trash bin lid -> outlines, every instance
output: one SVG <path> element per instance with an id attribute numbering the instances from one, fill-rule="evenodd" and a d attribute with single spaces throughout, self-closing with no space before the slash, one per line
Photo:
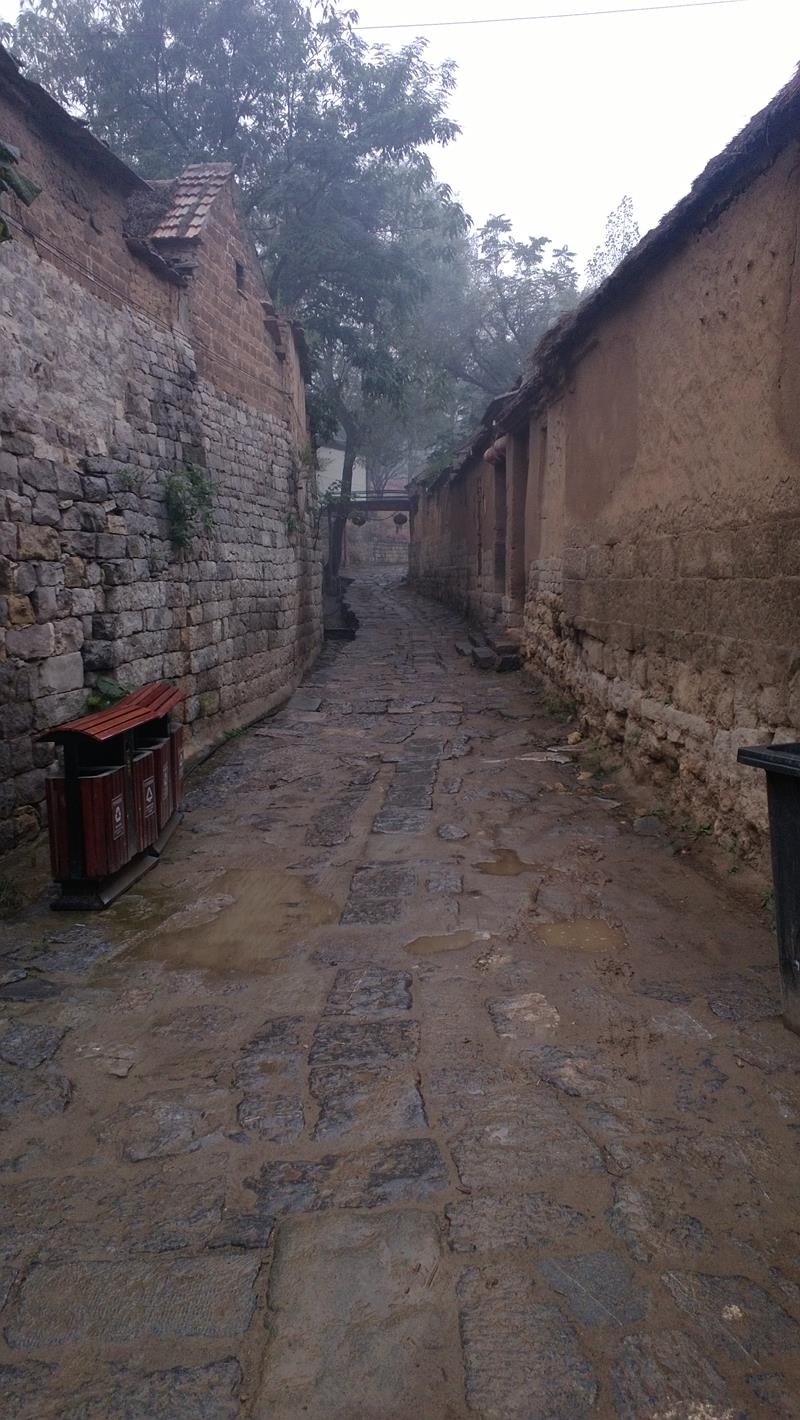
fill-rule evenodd
<path id="1" fill-rule="evenodd" d="M 753 767 L 763 769 L 769 773 L 773 773 L 800 777 L 800 743 L 788 743 L 774 746 L 753 746 L 740 749 L 737 756 L 738 762 Z"/>
<path id="2" fill-rule="evenodd" d="M 144 687 L 118 701 L 109 709 L 92 713 L 42 732 L 36 738 L 40 740 L 60 742 L 71 734 L 82 735 L 96 741 L 103 741 L 164 716 L 183 699 L 183 692 L 165 680 Z"/>

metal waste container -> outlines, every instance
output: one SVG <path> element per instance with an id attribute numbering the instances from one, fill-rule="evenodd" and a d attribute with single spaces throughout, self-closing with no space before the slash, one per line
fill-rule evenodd
<path id="1" fill-rule="evenodd" d="M 775 918 L 785 1022 L 791 1029 L 800 1032 L 800 742 L 769 747 L 757 746 L 740 749 L 738 755 L 739 763 L 765 770 L 766 776 L 775 906 Z"/>

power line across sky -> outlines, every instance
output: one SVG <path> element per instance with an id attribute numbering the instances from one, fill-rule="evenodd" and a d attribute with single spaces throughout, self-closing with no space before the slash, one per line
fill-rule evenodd
<path id="1" fill-rule="evenodd" d="M 481 16 L 452 19 L 412 22 L 407 21 L 356 26 L 362 32 L 384 30 L 424 30 L 472 26 L 539 22 L 572 19 L 584 19 L 650 13 L 718 8 L 734 5 L 751 4 L 754 0 L 677 0 L 672 4 L 655 4 L 564 12 L 535 13 L 524 15 L 492 16 Z"/>

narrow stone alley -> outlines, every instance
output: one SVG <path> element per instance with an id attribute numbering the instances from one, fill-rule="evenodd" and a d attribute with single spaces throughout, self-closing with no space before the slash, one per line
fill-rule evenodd
<path id="1" fill-rule="evenodd" d="M 568 732 L 522 675 L 482 675 L 454 650 L 464 627 L 384 574 L 352 588 L 361 627 L 355 642 L 328 644 L 303 688 L 281 712 L 231 742 L 190 780 L 186 818 L 159 868 L 102 916 L 52 916 L 43 902 L 2 936 L 2 1352 L 3 1420 L 568 1420 L 589 1415 L 637 1420 L 712 1420 L 800 1414 L 800 1233 L 797 1222 L 800 1042 L 780 1024 L 774 947 L 764 918 L 670 850 L 669 835 L 635 833 L 625 803 L 554 747 Z"/>

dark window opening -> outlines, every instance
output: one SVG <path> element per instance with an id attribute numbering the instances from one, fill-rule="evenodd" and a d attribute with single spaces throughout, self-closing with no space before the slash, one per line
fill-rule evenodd
<path id="1" fill-rule="evenodd" d="M 240 294 L 245 294 L 245 268 L 243 264 L 237 261 L 235 264 L 236 282 L 237 289 Z"/>

